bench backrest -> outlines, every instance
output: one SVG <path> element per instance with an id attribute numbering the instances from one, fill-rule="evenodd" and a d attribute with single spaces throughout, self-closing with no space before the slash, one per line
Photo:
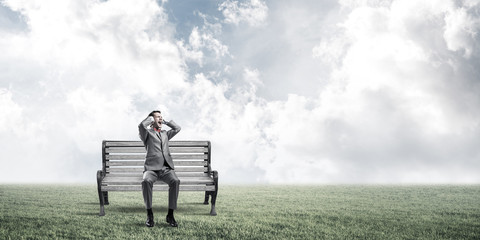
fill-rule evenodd
<path id="1" fill-rule="evenodd" d="M 102 146 L 102 169 L 104 173 L 110 176 L 138 176 L 143 174 L 144 168 L 144 163 L 146 151 L 142 141 L 114 141 L 104 140 Z M 211 148 L 210 141 L 169 141 L 170 150 L 175 167 L 175 171 L 179 177 L 183 176 L 188 177 L 198 177 L 209 176 L 211 173 Z"/>

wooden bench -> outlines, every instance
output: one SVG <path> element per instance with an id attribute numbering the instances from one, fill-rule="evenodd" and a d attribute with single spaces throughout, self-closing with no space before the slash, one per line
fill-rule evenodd
<path id="1" fill-rule="evenodd" d="M 97 182 L 100 205 L 100 216 L 105 216 L 104 205 L 109 205 L 108 191 L 142 191 L 141 183 L 143 179 L 144 163 L 146 151 L 142 141 L 112 141 L 104 140 L 102 144 L 102 170 L 97 170 Z M 211 208 L 210 215 L 216 216 L 215 205 L 218 188 L 218 172 L 211 169 L 211 145 L 209 141 L 170 141 L 169 144 L 175 167 L 175 171 L 180 180 L 180 191 L 205 191 L 205 197 L 204 204 L 208 204 L 209 196 L 211 196 Z M 168 191 L 168 185 L 160 181 L 154 183 L 153 190 Z"/>

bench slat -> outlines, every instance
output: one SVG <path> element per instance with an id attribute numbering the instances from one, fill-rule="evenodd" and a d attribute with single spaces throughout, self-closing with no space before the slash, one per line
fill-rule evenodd
<path id="1" fill-rule="evenodd" d="M 108 155 L 106 156 L 106 160 L 145 160 L 145 155 L 143 154 L 141 155 Z M 204 154 L 173 154 L 171 155 L 172 159 L 208 159 L 208 155 Z"/>
<path id="2" fill-rule="evenodd" d="M 139 175 L 135 176 L 126 176 L 128 177 L 122 176 L 106 176 L 103 181 L 105 182 L 114 181 L 122 181 L 126 182 L 131 181 L 137 181 L 141 182 L 143 180 L 143 176 L 142 175 Z M 213 181 L 213 178 L 204 176 L 200 177 L 187 177 L 183 176 L 178 178 L 182 181 L 184 180 L 193 181 L 205 181 L 203 180 L 209 181 Z"/>
<path id="3" fill-rule="evenodd" d="M 136 157 L 141 156 L 146 153 L 146 150 L 143 148 L 138 147 L 132 148 L 124 148 L 116 147 L 114 148 L 107 148 L 105 149 L 106 153 L 110 153 L 107 156 L 108 158 L 111 152 L 112 153 L 140 153 L 131 156 Z M 186 156 L 201 155 L 208 156 L 206 153 L 205 155 L 203 151 L 199 152 L 189 151 L 191 152 L 183 152 L 187 154 L 172 154 L 172 158 L 174 156 Z M 189 153 L 198 153 L 196 154 L 188 154 Z M 123 155 L 114 155 L 117 156 L 125 156 Z"/>
<path id="4" fill-rule="evenodd" d="M 113 155 L 107 154 L 106 156 L 106 160 L 144 160 L 145 158 L 145 153 L 141 154 L 131 155 Z M 208 159 L 208 155 L 204 154 L 172 154 L 172 159 Z"/>
<path id="5" fill-rule="evenodd" d="M 106 176 L 107 177 L 143 177 L 143 172 L 116 172 L 108 173 L 107 171 Z M 176 172 L 176 173 L 179 178 L 182 177 L 209 177 L 208 173 L 202 172 Z"/>
<path id="6" fill-rule="evenodd" d="M 111 147 L 105 148 L 105 152 L 108 153 L 145 153 L 146 151 L 144 146 L 140 146 L 142 147 Z"/>
<path id="7" fill-rule="evenodd" d="M 174 147 L 170 146 L 169 149 L 171 153 L 206 153 L 208 152 L 208 148 L 206 147 Z"/>
<path id="8" fill-rule="evenodd" d="M 175 167 L 175 172 L 207 172 L 209 168 L 205 167 Z M 143 167 L 135 168 L 125 168 L 121 167 L 123 168 L 106 168 L 107 172 L 138 172 L 143 173 L 144 169 Z"/>
<path id="9" fill-rule="evenodd" d="M 137 146 L 144 147 L 143 142 L 139 141 L 110 141 L 106 140 L 105 142 L 105 146 L 107 147 L 118 146 Z"/>
<path id="10" fill-rule="evenodd" d="M 205 147 L 209 145 L 209 141 L 169 141 L 169 144 L 171 147 L 174 146 L 197 147 Z M 139 146 L 143 147 L 143 143 L 140 141 L 107 141 L 109 140 L 105 141 L 105 147 L 122 146 Z"/>
<path id="11" fill-rule="evenodd" d="M 173 154 L 171 155 L 172 159 L 208 159 L 208 155 L 206 154 L 177 154 Z"/>
<path id="12" fill-rule="evenodd" d="M 144 161 L 106 161 L 106 166 L 112 167 L 113 166 L 144 166 Z"/>
<path id="13" fill-rule="evenodd" d="M 106 160 L 145 160 L 145 153 L 141 154 L 131 155 L 115 155 L 107 154 L 106 156 Z"/>
<path id="14" fill-rule="evenodd" d="M 142 146 L 140 147 L 109 147 L 105 149 L 107 154 L 108 153 L 144 153 L 146 152 L 145 148 Z M 208 148 L 202 147 L 170 147 L 169 149 L 171 153 L 208 153 Z M 142 154 L 137 154 L 140 155 Z"/>
<path id="15" fill-rule="evenodd" d="M 127 185 L 131 186 L 132 185 L 141 185 L 142 181 L 131 182 L 125 181 L 126 182 L 118 181 L 113 181 L 106 183 L 102 183 L 102 186 L 112 186 Z M 181 184 L 184 183 L 188 185 L 199 185 L 214 184 L 213 180 L 211 181 L 181 181 Z M 157 183 L 160 184 L 164 184 L 162 183 Z"/>
<path id="16" fill-rule="evenodd" d="M 108 161 L 106 162 L 106 166 L 144 166 L 144 162 L 143 160 L 141 161 Z M 208 162 L 204 161 L 174 161 L 174 165 L 177 166 L 207 166 L 208 164 Z"/>
<path id="17" fill-rule="evenodd" d="M 104 191 L 141 191 L 143 186 L 139 185 L 117 185 L 115 186 L 101 186 L 101 190 Z M 180 191 L 215 191 L 215 186 L 213 185 L 180 185 Z M 154 184 L 153 189 L 155 191 L 168 191 L 169 187 L 165 184 Z"/>
<path id="18" fill-rule="evenodd" d="M 129 185 L 141 185 L 142 183 L 142 181 L 134 181 L 136 182 L 130 181 L 132 182 L 124 181 L 109 181 L 111 182 L 106 182 L 102 183 L 102 186 L 110 186 Z M 214 184 L 213 180 L 211 181 L 205 181 L 207 180 L 199 181 L 194 181 L 184 180 L 186 181 L 181 180 L 181 184 L 192 185 L 199 185 Z M 156 183 L 159 184 L 165 184 L 163 183 Z"/>
<path id="19" fill-rule="evenodd" d="M 116 155 L 108 154 L 106 156 L 106 160 L 144 160 L 145 158 L 145 153 L 141 154 L 129 155 L 124 154 L 120 155 Z M 173 159 L 207 159 L 204 157 L 208 157 L 209 156 L 205 154 L 173 154 L 171 155 Z"/>
<path id="20" fill-rule="evenodd" d="M 142 180 L 143 181 L 142 177 L 126 178 L 120 178 L 114 177 L 116 178 L 105 178 L 103 182 L 102 181 L 102 185 L 109 185 L 107 186 L 114 185 L 141 185 Z M 208 184 L 213 184 L 214 182 L 212 178 L 181 178 L 179 177 L 181 184 L 186 185 Z M 157 180 L 156 184 L 163 184 L 163 182 Z"/>

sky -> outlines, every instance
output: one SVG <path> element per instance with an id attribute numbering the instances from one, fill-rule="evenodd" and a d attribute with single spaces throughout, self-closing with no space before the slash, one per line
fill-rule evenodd
<path id="1" fill-rule="evenodd" d="M 206 0 L 164 1 L 144 0 L 56 0 L 34 1 L 0 0 L 0 182 L 61 182 L 96 182 L 96 171 L 101 169 L 101 140 L 138 140 L 138 124 L 154 109 L 161 110 L 165 119 L 177 122 L 183 129 L 173 140 L 210 140 L 212 144 L 212 168 L 218 170 L 221 183 L 250 184 L 459 184 L 480 183 L 480 43 L 480 2 L 476 0 L 301 0 L 297 1 L 277 0 Z"/>

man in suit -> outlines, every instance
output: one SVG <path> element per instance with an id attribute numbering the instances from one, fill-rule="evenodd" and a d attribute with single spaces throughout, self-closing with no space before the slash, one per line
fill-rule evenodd
<path id="1" fill-rule="evenodd" d="M 169 140 L 177 134 L 182 129 L 173 121 L 168 122 L 163 119 L 160 111 L 152 111 L 139 125 L 139 135 L 147 151 L 144 166 L 144 170 L 142 186 L 143 197 L 147 211 L 146 227 L 154 227 L 154 218 L 152 208 L 152 193 L 153 183 L 158 180 L 161 180 L 169 185 L 169 207 L 168 214 L 166 217 L 166 222 L 173 227 L 179 226 L 175 220 L 173 212 L 177 207 L 177 202 L 180 182 L 174 170 L 174 166 L 169 149 Z M 168 131 L 162 130 L 162 123 L 172 128 Z"/>

